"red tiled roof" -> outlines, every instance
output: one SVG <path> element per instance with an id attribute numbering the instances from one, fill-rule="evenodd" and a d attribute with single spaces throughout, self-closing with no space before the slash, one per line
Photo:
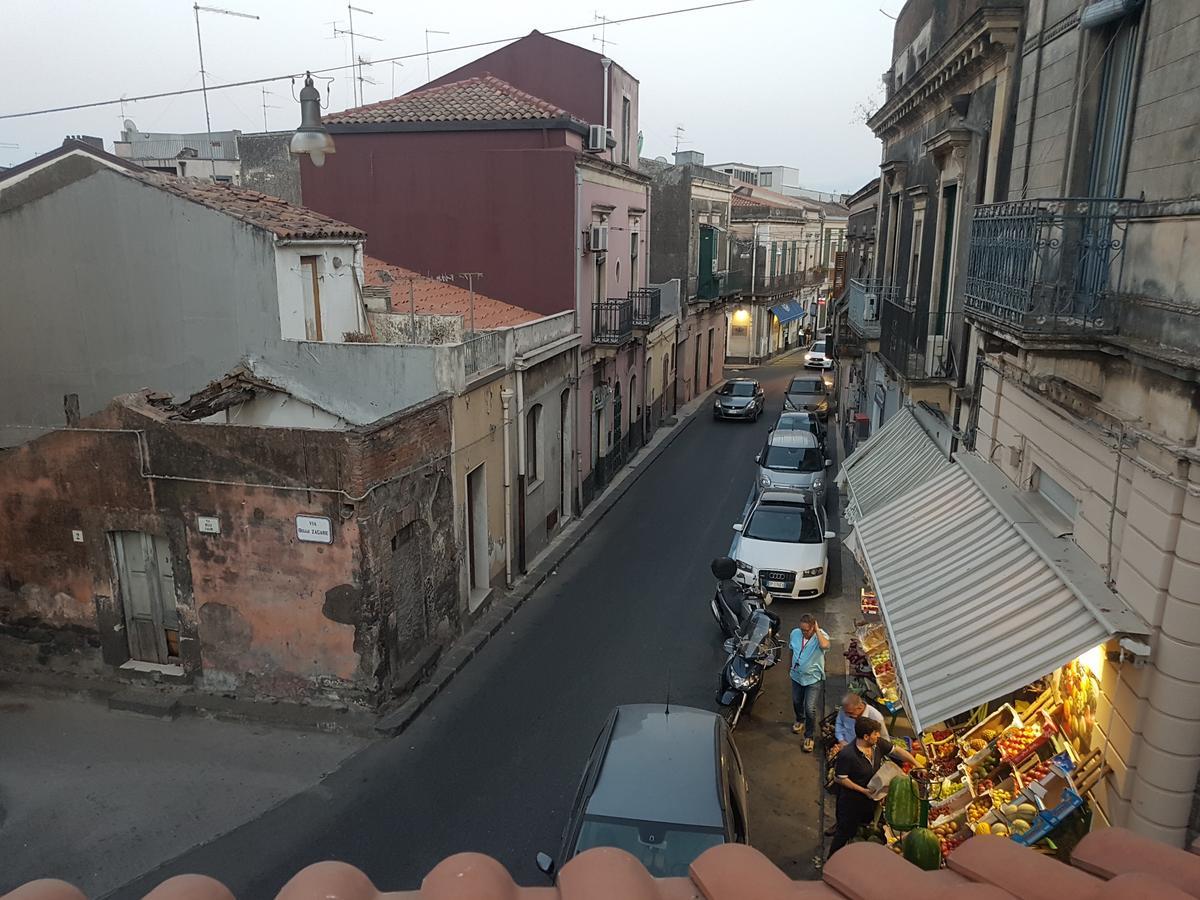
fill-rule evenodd
<path id="1" fill-rule="evenodd" d="M 327 238 L 361 240 L 366 237 L 366 233 L 360 229 L 308 209 L 250 189 L 193 178 L 182 178 L 165 174 L 145 171 L 133 171 L 126 174 L 154 187 L 264 229 L 283 239 L 323 239 Z"/>
<path id="2" fill-rule="evenodd" d="M 402 267 L 385 263 L 367 255 L 364 261 L 365 285 L 387 287 L 391 290 L 390 310 L 401 313 L 410 311 L 408 279 L 412 278 L 413 298 L 417 314 L 462 315 L 465 329 L 470 323 L 470 290 L 452 283 L 440 281 Z M 474 318 L 476 331 L 508 327 L 542 318 L 541 314 L 483 295 L 476 287 L 474 298 Z"/>
<path id="3" fill-rule="evenodd" d="M 547 101 L 527 93 L 492 75 L 483 75 L 444 85 L 424 89 L 376 103 L 324 116 L 325 124 L 348 124 L 504 121 L 567 119 L 573 118 L 563 109 Z"/>
<path id="4" fill-rule="evenodd" d="M 316 862 L 293 877 L 277 895 L 277 900 L 308 900 L 320 897 L 347 900 L 579 900 L 809 900 L 906 900 L 923 897 L 932 900 L 1113 900 L 1183 900 L 1200 897 L 1200 856 L 1163 845 L 1121 829 L 1105 829 L 1090 834 L 1079 843 L 1070 866 L 1001 837 L 973 837 L 949 855 L 947 869 L 926 873 L 879 844 L 852 843 L 827 860 L 820 881 L 792 881 L 758 851 L 745 845 L 727 844 L 706 851 L 689 868 L 687 877 L 653 879 L 631 854 L 611 847 L 588 850 L 563 866 L 554 887 L 517 888 L 503 865 L 482 854 L 460 853 L 437 864 L 416 891 L 382 892 L 360 870 L 341 862 Z M 197 874 L 170 878 L 151 893 L 152 900 L 232 900 L 232 894 L 217 881 Z M 0 900 L 84 900 L 84 895 L 61 881 L 42 880 L 20 887 Z M 1112 853 L 1120 859 L 1107 861 L 1122 870 L 1116 875 L 1101 862 Z"/>

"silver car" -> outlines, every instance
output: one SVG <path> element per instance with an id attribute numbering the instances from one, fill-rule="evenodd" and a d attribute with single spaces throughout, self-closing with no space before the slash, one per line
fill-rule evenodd
<path id="1" fill-rule="evenodd" d="M 814 373 L 794 376 L 786 391 L 784 401 L 784 410 L 813 412 L 821 421 L 827 421 L 831 400 L 829 387 L 822 376 Z"/>
<path id="2" fill-rule="evenodd" d="M 812 492 L 817 503 L 823 506 L 825 499 L 825 469 L 832 463 L 825 456 L 816 436 L 809 431 L 791 430 L 787 431 L 774 430 L 768 436 L 766 444 L 756 458 L 758 465 L 758 485 L 760 490 L 790 490 Z"/>

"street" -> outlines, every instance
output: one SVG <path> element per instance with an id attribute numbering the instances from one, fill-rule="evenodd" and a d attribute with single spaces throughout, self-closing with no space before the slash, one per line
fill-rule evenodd
<path id="1" fill-rule="evenodd" d="M 296 871 L 317 860 L 338 859 L 355 864 L 386 890 L 415 888 L 432 866 L 448 855 L 471 849 L 500 859 L 520 884 L 540 883 L 533 856 L 542 849 L 555 855 L 584 760 L 607 713 L 617 704 L 651 702 L 712 708 L 723 653 L 707 604 L 714 586 L 708 562 L 729 549 L 732 524 L 743 510 L 753 478 L 755 453 L 782 406 L 782 390 L 799 362 L 793 354 L 764 367 L 727 373 L 761 378 L 768 395 L 767 410 L 756 425 L 712 421 L 706 406 L 636 483 L 504 628 L 401 736 L 368 746 L 320 783 L 206 845 L 195 848 L 110 895 L 138 898 L 166 877 L 187 871 L 214 875 L 241 897 L 272 896 Z M 794 877 L 814 877 L 813 858 L 819 854 L 820 762 L 792 735 L 786 664 L 771 670 L 765 695 L 735 735 L 751 778 L 751 840 Z M 774 608 L 784 619 L 785 634 L 803 611 L 814 611 L 835 640 L 828 657 L 831 675 L 838 673 L 845 612 L 839 546 L 831 547 L 831 572 L 826 598 L 814 603 L 779 602 Z M 830 490 L 830 528 L 838 531 L 837 492 Z"/>

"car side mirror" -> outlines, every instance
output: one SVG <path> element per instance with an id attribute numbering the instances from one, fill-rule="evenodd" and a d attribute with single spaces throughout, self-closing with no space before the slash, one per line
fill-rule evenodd
<path id="1" fill-rule="evenodd" d="M 723 648 L 726 653 L 732 653 L 736 647 L 736 639 L 732 637 L 725 639 L 723 644 Z"/>
<path id="2" fill-rule="evenodd" d="M 832 460 L 827 458 L 824 461 L 824 466 L 829 468 L 832 464 Z"/>
<path id="3" fill-rule="evenodd" d="M 743 524 L 739 522 L 740 523 L 734 523 L 732 527 L 734 531 L 739 533 L 743 531 Z"/>
<path id="4" fill-rule="evenodd" d="M 824 540 L 830 540 L 836 538 L 835 532 L 831 531 L 824 531 Z"/>
<path id="5" fill-rule="evenodd" d="M 555 873 L 555 865 L 553 859 L 547 854 L 543 852 L 536 853 L 536 864 L 539 870 L 552 879 Z"/>

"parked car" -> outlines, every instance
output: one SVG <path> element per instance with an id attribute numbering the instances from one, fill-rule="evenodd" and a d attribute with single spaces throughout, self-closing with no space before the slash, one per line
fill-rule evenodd
<path id="1" fill-rule="evenodd" d="M 733 379 L 725 383 L 718 391 L 714 400 L 713 413 L 714 419 L 738 419 L 756 421 L 764 408 L 765 400 L 764 392 L 759 382 L 752 379 Z"/>
<path id="2" fill-rule="evenodd" d="M 824 508 L 815 502 L 811 494 L 779 491 L 764 491 L 758 497 L 744 521 L 734 524 L 735 536 L 732 551 L 738 571 L 735 579 L 747 584 L 758 584 L 775 598 L 803 599 L 820 597 L 825 591 L 828 566 L 828 542 L 836 535 L 828 529 Z"/>
<path id="3" fill-rule="evenodd" d="M 759 490 L 792 490 L 814 494 L 817 503 L 823 505 L 825 498 L 825 469 L 832 463 L 825 456 L 817 437 L 809 431 L 792 430 L 786 431 L 775 430 L 769 433 L 765 445 L 755 459 L 759 466 L 757 480 Z"/>
<path id="4" fill-rule="evenodd" d="M 725 721 L 715 713 L 689 707 L 640 704 L 619 706 L 610 714 L 590 753 L 574 800 L 557 860 L 539 852 L 536 864 L 548 874 L 577 854 L 594 847 L 617 847 L 633 854 L 654 877 L 686 877 L 690 864 L 706 849 L 724 843 L 748 843 L 748 794 L 741 761 Z"/>
<path id="5" fill-rule="evenodd" d="M 827 345 L 826 340 L 818 340 L 813 343 L 804 354 L 804 363 L 805 367 L 810 368 L 829 369 L 833 368 L 834 362 L 833 358 L 826 353 Z"/>
<path id="6" fill-rule="evenodd" d="M 805 411 L 813 412 L 824 422 L 828 417 L 831 400 L 829 389 L 821 375 L 804 375 L 794 376 L 787 389 L 784 400 L 784 410 Z"/>
<path id="7" fill-rule="evenodd" d="M 824 453 L 826 451 L 827 431 L 825 424 L 814 413 L 801 411 L 785 411 L 781 415 L 771 430 L 780 432 L 797 431 L 807 431 L 817 437 L 818 443 Z"/>

